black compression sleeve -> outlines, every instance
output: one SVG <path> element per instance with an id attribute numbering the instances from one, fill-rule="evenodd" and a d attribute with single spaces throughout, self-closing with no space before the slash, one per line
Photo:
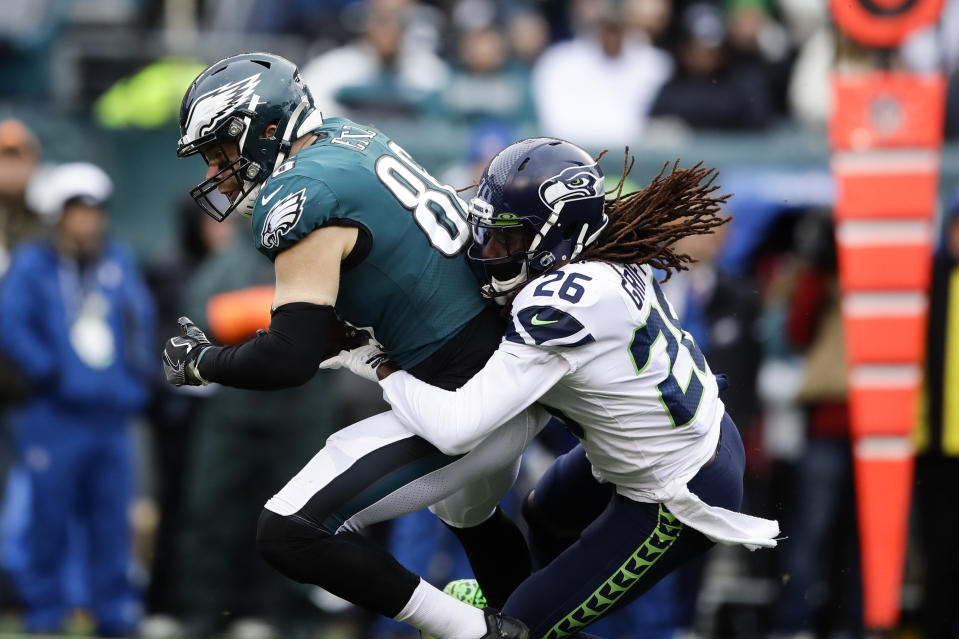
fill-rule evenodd
<path id="1" fill-rule="evenodd" d="M 329 323 L 337 321 L 332 307 L 302 302 L 283 304 L 273 311 L 269 331 L 239 345 L 209 348 L 202 353 L 198 366 L 201 377 L 207 381 L 245 389 L 272 390 L 302 385 L 314 376 L 323 357 Z"/>

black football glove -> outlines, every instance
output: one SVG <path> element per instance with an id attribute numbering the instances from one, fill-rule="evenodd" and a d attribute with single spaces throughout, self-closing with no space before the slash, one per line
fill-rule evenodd
<path id="1" fill-rule="evenodd" d="M 175 386 L 190 385 L 196 386 L 207 385 L 207 381 L 202 379 L 198 371 L 196 362 L 205 348 L 212 345 L 204 333 L 188 317 L 179 317 L 178 322 L 181 328 L 182 336 L 172 337 L 166 342 L 162 356 L 163 367 L 167 380 Z"/>

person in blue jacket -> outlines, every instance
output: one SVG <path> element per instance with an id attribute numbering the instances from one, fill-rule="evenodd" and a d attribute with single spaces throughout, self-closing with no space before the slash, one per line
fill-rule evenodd
<path id="1" fill-rule="evenodd" d="M 22 549 L 23 561 L 13 580 L 25 607 L 27 632 L 54 632 L 63 627 L 69 603 L 64 578 L 70 548 L 78 536 L 85 541 L 80 559 L 86 572 L 86 593 L 101 636 L 134 635 L 139 615 L 139 599 L 129 580 L 130 534 L 127 513 L 133 490 L 133 451 L 127 424 L 148 403 L 154 321 L 153 301 L 128 249 L 106 236 L 107 219 L 104 207 L 113 187 L 103 170 L 88 163 L 63 164 L 39 179 L 33 190 L 41 209 L 56 221 L 50 238 L 22 245 L 13 252 L 10 267 L 0 285 L 0 348 L 21 370 L 31 386 L 28 398 L 14 409 L 11 418 L 18 467 L 28 476 L 29 503 Z"/>

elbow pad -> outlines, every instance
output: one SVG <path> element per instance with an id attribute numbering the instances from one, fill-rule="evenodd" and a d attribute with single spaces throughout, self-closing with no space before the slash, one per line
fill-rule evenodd
<path id="1" fill-rule="evenodd" d="M 272 390 L 302 385 L 312 378 L 325 355 L 328 330 L 339 323 L 332 306 L 300 302 L 282 305 L 273 311 L 268 332 L 237 346 L 207 348 L 197 364 L 200 375 L 205 380 L 239 388 L 258 390 Z"/>

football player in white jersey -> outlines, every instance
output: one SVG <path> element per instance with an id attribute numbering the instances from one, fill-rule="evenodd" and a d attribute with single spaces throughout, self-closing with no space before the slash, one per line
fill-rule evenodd
<path id="1" fill-rule="evenodd" d="M 481 179 L 468 216 L 475 236 L 470 256 L 485 265 L 489 278 L 483 292 L 509 306 L 510 325 L 500 345 L 483 369 L 458 390 L 448 391 L 426 384 L 384 360 L 374 344 L 343 352 L 321 366 L 344 367 L 379 382 L 396 415 L 411 430 L 450 455 L 465 452 L 525 408 L 537 403 L 565 423 L 581 443 L 556 461 L 528 497 L 523 507 L 539 569 L 512 594 L 502 611 L 528 624 L 532 637 L 563 638 L 634 599 L 675 568 L 719 542 L 756 548 L 776 546 L 777 522 L 740 514 L 745 451 L 736 427 L 719 397 L 719 384 L 690 334 L 684 331 L 655 278 L 654 269 L 682 269 L 689 258 L 669 246 L 680 237 L 708 232 L 724 222 L 711 168 L 663 170 L 644 190 L 623 195 L 622 182 L 608 201 L 602 170 L 582 148 L 554 138 L 532 138 L 512 144 L 492 159 Z"/>

